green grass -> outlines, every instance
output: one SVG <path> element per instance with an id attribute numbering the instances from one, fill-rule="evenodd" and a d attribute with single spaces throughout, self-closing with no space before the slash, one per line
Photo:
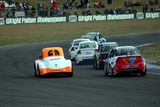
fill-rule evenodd
<path id="1" fill-rule="evenodd" d="M 141 48 L 143 49 L 143 53 L 144 57 L 148 63 L 155 64 L 155 65 L 159 65 L 160 67 L 160 44 L 155 44 Z"/>
<path id="2" fill-rule="evenodd" d="M 0 26 L 0 45 L 4 45 L 19 44 L 25 43 L 40 42 L 45 41 L 64 40 L 71 40 L 75 38 L 78 38 L 83 35 L 87 32 L 92 31 L 98 31 L 107 36 L 107 37 L 112 36 L 117 36 L 127 34 L 145 33 L 156 32 L 160 32 L 160 28 L 159 19 L 147 19 L 143 20 L 135 20 L 115 21 L 106 21 L 88 22 L 68 23 L 63 23 L 43 24 L 30 24 L 14 25 L 10 25 Z"/>

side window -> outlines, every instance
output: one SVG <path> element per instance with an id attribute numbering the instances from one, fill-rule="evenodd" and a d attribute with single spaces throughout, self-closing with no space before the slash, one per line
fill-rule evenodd
<path id="1" fill-rule="evenodd" d="M 58 50 L 54 50 L 54 52 L 55 56 L 59 56 L 60 54 Z"/>
<path id="2" fill-rule="evenodd" d="M 113 57 L 113 51 L 115 50 L 111 50 L 109 56 L 110 58 Z"/>
<path id="3" fill-rule="evenodd" d="M 53 51 L 51 50 L 48 51 L 48 56 L 53 56 Z"/>
<path id="4" fill-rule="evenodd" d="M 117 50 L 114 50 L 113 53 L 113 57 L 116 56 L 117 56 Z"/>

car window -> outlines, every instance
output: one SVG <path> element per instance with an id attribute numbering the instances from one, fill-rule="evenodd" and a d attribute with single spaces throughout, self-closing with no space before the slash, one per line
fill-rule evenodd
<path id="1" fill-rule="evenodd" d="M 79 46 L 79 43 L 84 41 L 88 41 L 86 40 L 77 40 L 79 41 L 74 41 L 73 46 Z"/>
<path id="2" fill-rule="evenodd" d="M 111 50 L 109 57 L 113 57 L 114 55 L 114 50 Z"/>
<path id="3" fill-rule="evenodd" d="M 114 47 L 116 46 L 102 46 L 100 51 L 103 52 L 110 52 L 108 51 Z"/>
<path id="4" fill-rule="evenodd" d="M 119 49 L 116 56 L 127 55 L 135 55 L 139 54 L 139 51 L 136 49 L 121 49 L 120 51 Z"/>
<path id="5" fill-rule="evenodd" d="M 85 43 L 87 44 L 82 44 L 80 45 L 80 49 L 89 48 L 96 48 L 96 44 L 92 43 Z"/>
<path id="6" fill-rule="evenodd" d="M 81 41 L 75 41 L 73 45 L 74 46 L 78 46 L 80 42 L 83 42 Z"/>

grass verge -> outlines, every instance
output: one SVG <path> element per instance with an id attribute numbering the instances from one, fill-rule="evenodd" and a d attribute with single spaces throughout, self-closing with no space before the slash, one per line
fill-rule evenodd
<path id="1" fill-rule="evenodd" d="M 10 25 L 0 26 L 0 46 L 4 45 L 19 44 L 27 43 L 40 42 L 48 41 L 61 40 L 70 40 L 76 38 L 77 38 L 83 35 L 87 32 L 92 31 L 98 31 L 107 36 L 107 37 L 112 36 L 117 36 L 126 34 L 143 33 L 160 32 L 160 28 L 159 19 L 146 19 L 144 20 L 128 20 L 122 21 L 124 20 L 118 21 L 106 21 L 88 22 L 68 23 L 60 23 L 40 24 L 30 24 L 14 25 Z"/>
<path id="2" fill-rule="evenodd" d="M 140 49 L 143 49 L 143 53 L 144 57 L 148 63 L 154 64 L 160 66 L 160 43 L 156 43 L 158 44 L 149 45 L 151 46 L 146 46 Z"/>

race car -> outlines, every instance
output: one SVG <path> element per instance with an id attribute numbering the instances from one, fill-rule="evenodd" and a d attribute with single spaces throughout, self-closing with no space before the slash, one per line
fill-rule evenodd
<path id="1" fill-rule="evenodd" d="M 85 41 L 90 41 L 90 39 L 84 39 L 81 38 L 73 40 L 73 43 L 72 41 L 71 46 L 69 50 L 69 55 L 71 60 L 74 60 L 75 58 L 76 52 L 77 54 L 77 49 L 79 45 L 80 42 Z"/>
<path id="2" fill-rule="evenodd" d="M 146 74 L 147 69 L 145 60 L 142 55 L 141 55 L 136 47 L 132 46 L 119 46 L 121 47 L 116 47 L 111 49 L 108 57 L 105 62 L 104 71 L 105 71 L 105 75 L 107 75 L 111 77 L 114 76 L 122 74 L 140 74 L 141 76 L 145 76 Z"/>
<path id="3" fill-rule="evenodd" d="M 66 60 L 64 57 L 63 49 L 60 47 L 50 47 L 42 49 L 42 54 L 41 58 L 35 60 L 34 66 L 35 72 L 35 76 L 40 77 L 45 75 L 54 74 L 64 74 L 70 77 L 74 76 L 73 75 L 73 71 L 72 64 L 71 60 Z"/>
<path id="4" fill-rule="evenodd" d="M 75 55 L 75 60 L 76 64 L 78 64 L 84 61 L 89 61 L 89 60 L 93 61 L 93 56 L 95 53 L 95 49 L 98 49 L 98 45 L 96 41 L 83 41 L 85 42 L 80 42 L 77 52 L 76 57 Z"/>
<path id="5" fill-rule="evenodd" d="M 95 54 L 93 58 L 94 62 L 93 60 L 93 67 L 97 69 L 104 69 L 104 62 L 108 57 L 109 50 L 114 47 L 117 47 L 118 45 L 118 43 L 116 42 L 107 42 L 105 43 L 101 43 L 103 44 L 99 45 L 98 50 L 95 51 Z"/>
<path id="6" fill-rule="evenodd" d="M 92 39 L 93 40 L 97 41 L 98 44 L 105 43 L 107 41 L 105 37 L 99 32 L 88 32 L 83 36 L 81 37 L 83 38 L 87 38 L 87 37 Z"/>

